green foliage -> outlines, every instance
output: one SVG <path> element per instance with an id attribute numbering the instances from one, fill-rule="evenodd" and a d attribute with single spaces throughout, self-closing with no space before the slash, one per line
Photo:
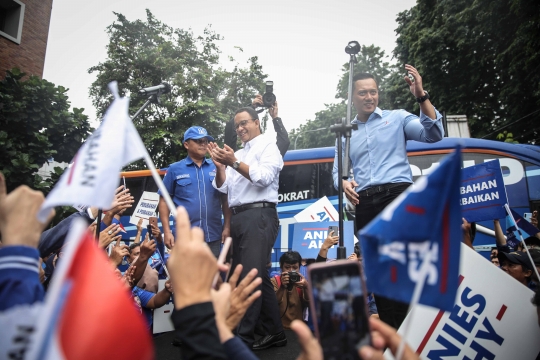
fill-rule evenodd
<path id="1" fill-rule="evenodd" d="M 514 140 L 514 137 L 512 133 L 507 131 L 503 131 L 502 133 L 497 134 L 496 138 L 497 140 L 507 142 L 507 143 L 518 144 L 519 142 Z"/>
<path id="2" fill-rule="evenodd" d="M 83 114 L 83 109 L 73 109 L 73 113 L 69 111 L 70 104 L 66 95 L 67 89 L 32 75 L 23 81 L 25 74 L 15 68 L 7 72 L 4 80 L 0 81 L 0 149 L 0 170 L 5 174 L 8 191 L 11 191 L 20 185 L 26 185 L 32 188 L 42 190 L 46 195 L 51 188 L 52 183 L 43 180 L 37 173 L 38 169 L 51 157 L 60 162 L 69 162 L 91 130 L 87 116 Z"/>
<path id="3" fill-rule="evenodd" d="M 190 31 L 172 28 L 157 20 L 148 9 L 146 21 L 139 20 L 129 21 L 123 14 L 115 13 L 117 20 L 106 29 L 111 43 L 106 47 L 108 56 L 105 61 L 89 69 L 89 73 L 96 73 L 97 77 L 90 89 L 90 95 L 100 118 L 113 99 L 107 89 L 107 84 L 114 80 L 118 81 L 121 95 L 131 95 L 130 114 L 134 114 L 147 99 L 137 96 L 138 89 L 166 82 L 172 86 L 171 94 L 161 96 L 162 106 L 150 105 L 134 122 L 156 166 L 164 167 L 187 155 L 183 146 L 183 134 L 187 128 L 196 125 L 205 127 L 210 134 L 220 142 L 225 122 L 230 120 L 234 110 L 251 103 L 252 98 L 264 89 L 265 76 L 256 56 L 248 60 L 246 67 L 241 67 L 233 58 L 229 58 L 229 70 L 219 66 L 220 52 L 217 44 L 222 38 L 210 29 L 206 29 L 203 36 L 196 36 Z M 146 168 L 142 161 L 128 166 L 130 170 Z"/>
<path id="4" fill-rule="evenodd" d="M 490 133 L 494 129 L 516 121 L 510 128 L 514 134 L 519 134 L 519 142 L 532 142 L 540 136 L 535 117 L 529 115 L 540 107 L 540 56 L 538 52 L 540 45 L 540 2 L 530 0 L 477 0 L 472 2 L 463 0 L 447 1 L 419 0 L 416 6 L 399 14 L 397 31 L 398 37 L 394 55 L 399 64 L 409 63 L 417 67 L 436 106 L 450 114 L 464 114 L 468 117 L 472 137 L 481 137 Z"/>

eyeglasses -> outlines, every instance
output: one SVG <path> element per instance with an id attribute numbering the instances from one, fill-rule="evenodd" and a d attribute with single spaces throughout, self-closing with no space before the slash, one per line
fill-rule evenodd
<path id="1" fill-rule="evenodd" d="M 249 121 L 250 120 L 254 121 L 257 119 L 246 119 L 248 120 L 243 120 L 241 121 L 237 124 L 235 124 L 235 128 L 237 131 L 239 127 L 245 128 L 245 127 Z"/>
<path id="2" fill-rule="evenodd" d="M 199 139 L 189 139 L 192 141 L 200 145 L 208 145 L 209 141 L 207 140 L 209 139 L 203 138 Z"/>

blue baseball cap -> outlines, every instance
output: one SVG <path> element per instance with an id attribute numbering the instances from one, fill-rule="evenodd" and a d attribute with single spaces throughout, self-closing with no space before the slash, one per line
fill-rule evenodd
<path id="1" fill-rule="evenodd" d="M 198 126 L 193 126 L 188 129 L 184 134 L 184 142 L 185 142 L 190 139 L 195 139 L 207 138 L 209 142 L 210 141 L 214 142 L 214 138 L 208 135 L 207 131 L 205 128 Z"/>

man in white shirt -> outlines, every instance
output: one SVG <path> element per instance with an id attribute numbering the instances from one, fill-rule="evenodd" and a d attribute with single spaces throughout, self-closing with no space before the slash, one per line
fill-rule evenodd
<path id="1" fill-rule="evenodd" d="M 272 284 L 266 270 L 266 265 L 277 236 L 279 227 L 279 219 L 277 213 L 279 174 L 283 166 L 283 160 L 275 141 L 271 141 L 262 135 L 257 112 L 250 107 L 238 109 L 234 118 L 236 133 L 244 144 L 244 148 L 235 152 L 226 144 L 222 150 L 214 143 L 209 144 L 209 150 L 218 171 L 212 185 L 219 191 L 228 194 L 228 202 L 232 213 L 230 229 L 233 240 L 233 268 L 238 264 L 243 264 L 243 278 L 252 268 L 256 268 L 263 281 L 261 287 L 262 295 L 247 311 L 238 328 L 238 336 L 249 346 L 256 350 L 261 350 L 273 346 L 285 346 L 287 342 L 280 319 L 279 309 Z M 254 342 L 254 329 L 260 314 L 268 335 Z M 269 111 L 272 118 L 277 117 L 277 102 Z"/>

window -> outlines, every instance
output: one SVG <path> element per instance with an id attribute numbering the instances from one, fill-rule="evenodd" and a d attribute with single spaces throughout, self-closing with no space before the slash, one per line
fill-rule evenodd
<path id="1" fill-rule="evenodd" d="M 20 44 L 22 34 L 22 30 L 24 15 L 25 5 L 18 0 L 0 0 L 0 35 L 18 44 Z"/>

